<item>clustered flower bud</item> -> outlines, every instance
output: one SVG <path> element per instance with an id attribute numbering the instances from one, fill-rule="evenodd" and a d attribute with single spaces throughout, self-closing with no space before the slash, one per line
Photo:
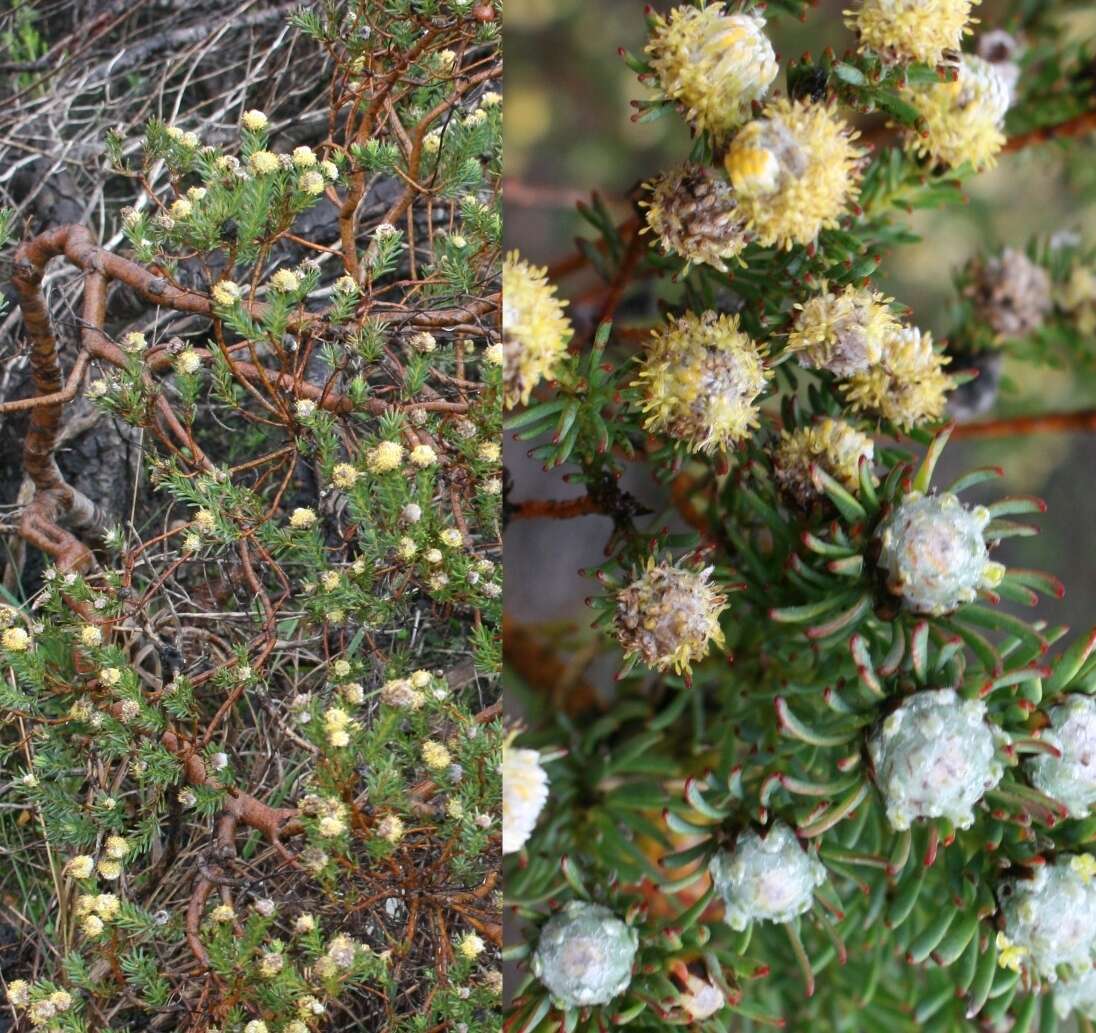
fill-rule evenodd
<path id="1" fill-rule="evenodd" d="M 853 145 L 857 135 L 829 104 L 792 101 L 782 98 L 768 104 L 759 118 L 747 124 L 733 139 L 723 161 L 749 230 L 762 245 L 789 248 L 795 244 L 810 245 L 822 229 L 836 226 L 840 216 L 856 196 L 863 152 Z"/>
<path id="2" fill-rule="evenodd" d="M 827 417 L 811 426 L 783 433 L 773 452 L 774 475 L 781 488 L 800 505 L 807 506 L 820 494 L 811 477 L 811 467 L 817 465 L 853 492 L 859 489 L 859 466 L 862 460 L 871 466 L 874 454 L 873 440 L 842 420 Z"/>
<path id="3" fill-rule="evenodd" d="M 639 405 L 645 415 L 644 426 L 650 432 L 667 434 L 696 450 L 708 452 L 724 450 L 746 438 L 759 422 L 757 401 L 772 375 L 765 365 L 765 349 L 740 329 L 737 316 L 708 311 L 700 315 L 688 312 L 653 331 L 638 379 L 631 384 L 643 394 Z"/>
<path id="4" fill-rule="evenodd" d="M 963 700 L 951 689 L 921 691 L 908 698 L 884 720 L 868 741 L 876 782 L 884 799 L 889 822 L 896 831 L 908 828 L 914 819 L 944 817 L 963 829 L 974 821 L 974 807 L 1002 778 L 1003 766 L 996 756 L 997 735 L 986 722 L 986 705 L 979 700 Z"/>
<path id="5" fill-rule="evenodd" d="M 573 901 L 551 917 L 542 930 L 532 961 L 532 972 L 549 991 L 554 1001 L 562 1008 L 583 1007 L 605 1004 L 624 991 L 630 983 L 632 966 L 638 946 L 638 934 L 603 905 Z"/>
<path id="6" fill-rule="evenodd" d="M 773 47 L 764 32 L 765 20 L 757 15 L 724 13 L 722 4 L 717 3 L 701 8 L 679 6 L 670 11 L 668 18 L 654 14 L 651 37 L 645 49 L 664 95 L 678 103 L 695 129 L 721 136 L 749 119 L 753 102 L 763 99 L 779 70 Z"/>
<path id="7" fill-rule="evenodd" d="M 783 823 L 777 822 L 762 835 L 751 830 L 739 836 L 731 852 L 720 851 L 710 860 L 709 869 L 716 892 L 722 898 L 725 908 L 724 920 L 733 930 L 745 930 L 753 921 L 785 923 L 811 908 L 815 889 L 827 880 L 826 868 L 814 855 L 805 851 L 791 830 Z"/>
<path id="8" fill-rule="evenodd" d="M 1034 262 L 1022 251 L 1007 247 L 999 256 L 984 261 L 979 259 L 974 261 L 971 269 L 972 281 L 967 293 L 973 300 L 978 318 L 1002 337 L 1013 338 L 1025 336 L 1040 328 L 1053 305 L 1050 276 L 1044 268 Z"/>
<path id="9" fill-rule="evenodd" d="M 860 37 L 861 50 L 872 49 L 893 61 L 906 62 L 913 61 L 935 66 L 959 50 L 964 34 L 969 33 L 971 7 L 980 0 L 863 0 L 856 9 L 846 12 L 847 23 Z"/>
<path id="10" fill-rule="evenodd" d="M 1064 702 L 1051 708 L 1049 712 L 1050 727 L 1042 732 L 1042 739 L 1060 751 L 1060 757 L 1044 754 L 1033 755 L 1025 765 L 1034 786 L 1066 807 L 1071 817 L 1078 818 L 1087 817 L 1091 807 L 1096 801 L 1096 700 L 1088 696 L 1075 694 L 1067 697 Z"/>
<path id="11" fill-rule="evenodd" d="M 566 303 L 556 297 L 556 287 L 548 282 L 546 268 L 534 267 L 520 258 L 517 252 L 510 252 L 504 260 L 502 278 L 503 300 L 502 320 L 503 328 L 503 379 L 505 404 L 507 408 L 528 402 L 533 387 L 543 378 L 550 378 L 565 353 L 573 329 L 563 310 Z"/>
<path id="12" fill-rule="evenodd" d="M 1061 981 L 1056 986 L 1054 992 L 1054 1007 L 1059 1017 L 1065 1020 L 1073 1010 L 1091 1020 L 1096 1020 L 1096 967 L 1076 977 Z"/>
<path id="13" fill-rule="evenodd" d="M 726 596 L 710 581 L 712 567 L 695 572 L 666 561 L 658 563 L 650 556 L 645 571 L 617 593 L 614 630 L 627 658 L 636 656 L 648 666 L 660 671 L 690 672 L 692 663 L 704 659 L 712 642 L 722 648 L 725 639 L 718 620 L 726 606 Z"/>
<path id="14" fill-rule="evenodd" d="M 889 306 L 890 300 L 878 292 L 849 284 L 840 293 L 826 292 L 814 296 L 800 306 L 786 346 L 804 366 L 822 369 L 842 378 L 866 371 L 882 357 L 887 336 L 899 330 L 899 323 Z"/>
<path id="15" fill-rule="evenodd" d="M 1015 970 L 1030 965 L 1041 976 L 1051 981 L 1056 981 L 1058 965 L 1072 966 L 1081 972 L 1090 968 L 1096 945 L 1096 883 L 1092 879 L 1096 861 L 1090 854 L 1060 855 L 1053 863 L 1035 866 L 1031 879 L 1015 879 L 1003 889 L 1008 897 L 1002 909 L 1006 926 L 998 938 L 999 962 Z"/>
<path id="16" fill-rule="evenodd" d="M 898 505 L 881 530 L 879 566 L 886 574 L 888 590 L 902 598 L 907 607 L 915 612 L 933 615 L 945 614 L 974 599 L 978 590 L 997 586 L 1005 573 L 1004 565 L 989 560 L 983 532 L 991 518 L 985 507 L 964 508 L 954 494 L 928 495 L 912 492 Z"/>
<path id="17" fill-rule="evenodd" d="M 976 172 L 993 166 L 1005 140 L 1001 127 L 1010 102 L 1009 87 L 995 66 L 975 55 L 963 54 L 954 79 L 918 87 L 910 90 L 909 99 L 921 117 L 924 132 L 911 132 L 907 139 L 907 148 L 917 154 L 953 168 L 969 162 Z"/>
<path id="18" fill-rule="evenodd" d="M 502 769 L 503 796 L 502 807 L 502 849 L 504 854 L 519 852 L 528 840 L 547 801 L 549 793 L 549 778 L 540 761 L 540 755 L 536 750 L 520 748 L 505 745 L 503 750 Z"/>
<path id="19" fill-rule="evenodd" d="M 866 370 L 855 374 L 842 384 L 842 391 L 853 410 L 878 415 L 901 429 L 907 430 L 917 425 L 941 419 L 946 409 L 948 392 L 954 388 L 954 381 L 942 368 L 951 360 L 934 350 L 931 334 L 914 327 L 901 327 L 884 335 L 882 356 L 878 362 Z"/>

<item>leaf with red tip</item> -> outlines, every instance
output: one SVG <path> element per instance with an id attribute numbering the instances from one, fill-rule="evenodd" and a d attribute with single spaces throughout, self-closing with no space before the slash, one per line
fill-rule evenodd
<path id="1" fill-rule="evenodd" d="M 1096 628 L 1093 628 L 1087 635 L 1077 640 L 1052 662 L 1052 672 L 1048 678 L 1045 687 L 1048 693 L 1053 694 L 1060 692 L 1070 685 L 1096 647 Z"/>

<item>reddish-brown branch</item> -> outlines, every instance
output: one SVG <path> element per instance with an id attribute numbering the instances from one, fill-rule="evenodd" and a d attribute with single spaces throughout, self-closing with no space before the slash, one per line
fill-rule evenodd
<path id="1" fill-rule="evenodd" d="M 588 494 L 573 499 L 561 500 L 549 500 L 539 499 L 527 500 L 514 504 L 509 512 L 509 519 L 569 519 L 589 515 L 604 515 L 605 511 L 599 503 Z"/>
<path id="2" fill-rule="evenodd" d="M 1087 111 L 1059 123 L 1030 130 L 1010 137 L 1006 142 L 1003 149 L 1006 152 L 1014 152 L 1033 145 L 1056 139 L 1070 138 L 1096 130 L 1096 111 Z"/>
<path id="3" fill-rule="evenodd" d="M 1064 433 L 1086 431 L 1096 431 L 1096 408 L 1073 412 L 1011 417 L 958 425 L 952 433 L 952 439 L 966 438 L 970 439 L 1002 437 L 1041 433 Z"/>

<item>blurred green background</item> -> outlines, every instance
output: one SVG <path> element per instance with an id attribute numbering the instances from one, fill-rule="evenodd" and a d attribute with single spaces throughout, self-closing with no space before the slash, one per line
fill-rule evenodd
<path id="1" fill-rule="evenodd" d="M 646 38 L 643 0 L 508 0 L 506 11 L 505 187 L 507 244 L 537 263 L 550 263 L 572 252 L 574 235 L 586 232 L 573 204 L 596 189 L 622 220 L 632 212 L 626 195 L 639 182 L 685 158 L 689 134 L 676 116 L 641 125 L 631 122 L 629 101 L 650 95 L 616 54 L 620 46 L 640 53 Z M 908 220 L 923 241 L 885 256 L 879 285 L 913 310 L 914 322 L 940 336 L 948 331 L 954 272 L 979 250 L 1009 245 L 1023 247 L 1032 235 L 1069 231 L 1096 238 L 1096 152 L 1089 141 L 1067 157 L 1064 149 L 1047 145 L 1002 157 L 997 168 L 970 181 L 968 205 L 914 214 Z M 991 463 L 1004 466 L 1007 478 L 990 489 L 992 493 L 1029 493 L 1044 496 L 1052 508 L 1040 521 L 1041 537 L 1006 543 L 1002 558 L 1021 566 L 1047 568 L 1067 582 L 1067 600 L 1043 604 L 1045 619 L 1078 625 L 1096 624 L 1096 435 L 1044 435 L 952 444 L 942 474 Z M 591 585 L 574 575 L 575 568 L 598 560 L 610 525 L 594 516 L 561 525 L 546 521 L 520 522 L 507 532 L 507 611 L 520 621 L 576 617 Z M 1006 386 L 992 415 L 1096 406 L 1094 379 L 1005 360 Z M 831 46 L 840 53 L 854 43 L 840 15 L 848 0 L 826 0 L 813 9 L 805 22 L 782 16 L 771 23 L 771 36 L 782 61 Z M 525 459 L 525 447 L 508 441 L 506 460 L 515 481 L 514 498 L 569 496 L 577 490 Z M 1072 39 L 1096 37 L 1096 4 L 1065 4 L 1060 16 Z M 578 274 L 560 285 L 578 323 L 588 317 L 582 294 L 593 282 Z M 975 9 L 982 28 L 1007 27 L 1008 3 L 988 2 Z M 621 315 L 649 323 L 654 299 L 633 298 Z M 636 470 L 629 477 L 629 487 L 641 494 L 651 491 L 649 474 Z M 661 284 L 661 295 L 673 297 L 673 285 Z"/>

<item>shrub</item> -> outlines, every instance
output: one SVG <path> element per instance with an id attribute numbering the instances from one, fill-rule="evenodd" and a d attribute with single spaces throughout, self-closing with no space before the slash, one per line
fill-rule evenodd
<path id="1" fill-rule="evenodd" d="M 289 1033 L 325 1028 L 410 1030 L 490 1025 L 498 1007 L 500 748 L 498 648 L 501 368 L 496 359 L 500 231 L 497 18 L 484 4 L 392 2 L 302 7 L 288 19 L 286 38 L 323 72 L 330 101 L 326 137 L 305 143 L 258 107 L 239 104 L 228 143 L 190 116 L 147 124 L 139 159 L 121 134 L 106 141 L 116 176 L 127 176 L 136 194 L 120 213 L 124 247 L 107 251 L 83 225 L 56 225 L 21 243 L 12 260 L 34 381 L 30 398 L 0 403 L 0 413 L 28 414 L 22 464 L 32 488 L 17 522 L 20 538 L 46 557 L 40 577 L 28 563 L 0 613 L 2 760 L 10 789 L 0 831 L 11 862 L 2 878 L 21 950 L 6 972 L 10 1005 L 34 1027 L 60 1031 L 151 1028 Z M 126 520 L 111 525 L 100 503 L 71 486 L 56 459 L 73 402 L 86 395 L 107 421 L 136 427 L 143 457 Z M 84 289 L 77 346 L 65 374 L 64 315 L 43 290 L 46 265 L 57 256 L 79 271 Z M 318 205 L 336 212 L 339 239 L 330 246 L 301 235 Z M 140 320 L 114 317 L 124 295 L 141 298 Z"/>

